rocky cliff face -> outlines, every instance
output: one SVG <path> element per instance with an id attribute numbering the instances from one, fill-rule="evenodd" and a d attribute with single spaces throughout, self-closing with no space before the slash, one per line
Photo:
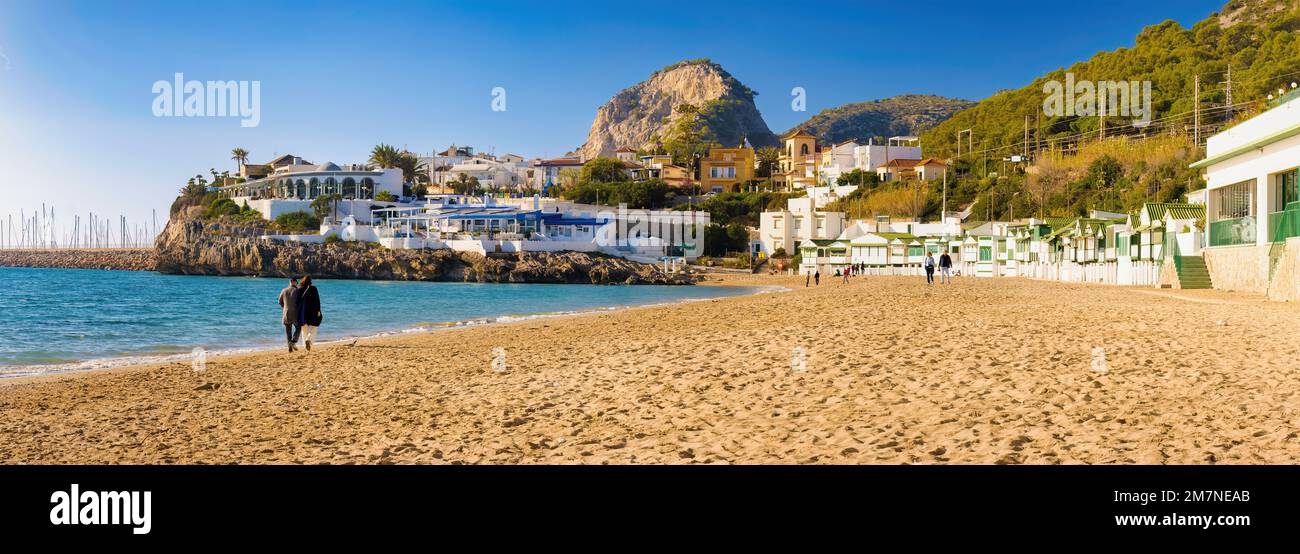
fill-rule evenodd
<path id="1" fill-rule="evenodd" d="M 363 243 L 313 244 L 273 241 L 258 238 L 266 230 L 255 226 L 208 222 L 190 219 L 178 219 L 170 222 L 156 244 L 157 271 L 169 274 L 282 277 L 308 275 L 318 278 L 484 282 L 504 283 L 635 284 L 689 284 L 693 282 L 690 276 L 661 273 L 655 266 L 612 257 L 575 252 L 543 253 L 525 253 L 487 256 L 443 250 L 413 250 L 395 251 Z"/>
<path id="2" fill-rule="evenodd" d="M 776 145 L 778 141 L 762 118 L 753 101 L 755 93 L 725 71 L 722 67 L 707 60 L 693 60 L 678 63 L 655 72 L 649 79 L 623 90 L 598 109 L 586 143 L 577 150 L 587 158 L 611 154 L 620 147 L 640 148 L 652 146 L 652 138 L 674 120 L 673 108 L 679 104 L 690 103 L 705 110 L 705 117 L 718 142 L 726 146 L 735 146 L 746 138 L 756 147 Z"/>
<path id="3" fill-rule="evenodd" d="M 822 111 L 791 130 L 805 130 L 817 136 L 823 142 L 835 144 L 851 140 L 864 143 L 870 138 L 909 135 L 915 135 L 947 119 L 957 112 L 973 106 L 976 102 L 931 95 L 903 95 L 886 99 L 849 104 Z"/>

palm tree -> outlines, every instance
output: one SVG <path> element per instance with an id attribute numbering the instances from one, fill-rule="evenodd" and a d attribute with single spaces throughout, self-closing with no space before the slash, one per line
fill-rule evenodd
<path id="1" fill-rule="evenodd" d="M 756 152 L 756 157 L 759 163 L 760 172 L 766 172 L 769 182 L 769 190 L 772 188 L 773 178 L 776 172 L 781 154 L 781 149 L 774 147 L 761 147 Z"/>
<path id="2" fill-rule="evenodd" d="M 231 159 L 236 161 L 240 168 L 247 163 L 249 151 L 240 147 L 236 147 L 231 151 L 232 157 Z"/>
<path id="3" fill-rule="evenodd" d="M 381 168 L 392 168 L 399 167 L 400 152 L 391 145 L 381 143 L 373 148 L 369 159 L 369 163 L 374 166 Z"/>

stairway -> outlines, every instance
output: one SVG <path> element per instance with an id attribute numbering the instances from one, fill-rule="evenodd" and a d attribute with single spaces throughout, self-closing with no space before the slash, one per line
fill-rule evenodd
<path id="1" fill-rule="evenodd" d="M 1213 288 L 1211 279 L 1203 258 L 1199 256 L 1178 256 L 1177 270 L 1180 289 L 1208 289 Z"/>

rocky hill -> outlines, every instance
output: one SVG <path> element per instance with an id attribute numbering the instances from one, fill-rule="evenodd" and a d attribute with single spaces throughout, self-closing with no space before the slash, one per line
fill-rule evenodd
<path id="1" fill-rule="evenodd" d="M 491 256 L 442 250 L 391 250 L 364 243 L 313 244 L 265 240 L 258 237 L 266 231 L 254 225 L 213 222 L 194 219 L 174 219 L 156 241 L 157 271 L 167 274 L 280 277 L 307 275 L 322 278 L 512 283 L 632 284 L 690 284 L 694 280 L 689 276 L 663 273 L 654 266 L 614 257 L 576 252 L 531 253 Z"/>
<path id="2" fill-rule="evenodd" d="M 611 153 L 621 147 L 640 148 L 652 146 L 652 138 L 674 120 L 674 106 L 685 103 L 693 104 L 703 109 L 706 121 L 719 143 L 729 146 L 737 144 L 746 138 L 756 147 L 777 145 L 778 141 L 762 118 L 754 103 L 755 93 L 732 76 L 719 65 L 705 59 L 680 62 L 657 71 L 644 81 L 621 91 L 598 109 L 586 142 L 578 149 L 578 153 L 590 157 Z"/>
<path id="3" fill-rule="evenodd" d="M 804 130 L 818 136 L 821 141 L 829 143 L 838 143 L 851 140 L 864 142 L 874 137 L 887 137 L 905 135 L 915 135 L 949 118 L 954 114 L 975 104 L 971 101 L 932 95 L 902 95 L 886 99 L 848 104 L 835 108 L 824 110 L 789 131 Z"/>

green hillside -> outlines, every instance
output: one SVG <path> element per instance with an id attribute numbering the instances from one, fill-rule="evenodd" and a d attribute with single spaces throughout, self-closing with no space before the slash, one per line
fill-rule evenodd
<path id="1" fill-rule="evenodd" d="M 1244 111 L 1257 111 L 1268 93 L 1300 79 L 1300 10 L 1294 0 L 1233 0 L 1217 13 L 1187 29 L 1172 20 L 1147 27 L 1137 37 L 1133 47 L 1098 53 L 1088 60 L 1052 72 L 1019 89 L 1000 92 L 923 133 L 922 143 L 927 152 L 946 157 L 956 154 L 957 133 L 970 128 L 972 137 L 962 137 L 962 149 L 995 158 L 1022 152 L 1027 116 L 1032 141 L 1045 95 L 1044 86 L 1049 80 L 1064 81 L 1068 72 L 1078 80 L 1101 81 L 1151 81 L 1153 114 L 1156 122 L 1147 132 L 1184 131 L 1192 126 L 1196 75 L 1201 78 L 1202 139 Z M 1098 133 L 1100 117 L 1042 117 L 1041 124 L 1043 144 L 1069 144 L 1077 135 Z M 1107 118 L 1108 134 L 1140 134 L 1127 117 Z M 1231 111 L 1225 106 L 1230 66 L 1233 101 L 1237 105 Z"/>

